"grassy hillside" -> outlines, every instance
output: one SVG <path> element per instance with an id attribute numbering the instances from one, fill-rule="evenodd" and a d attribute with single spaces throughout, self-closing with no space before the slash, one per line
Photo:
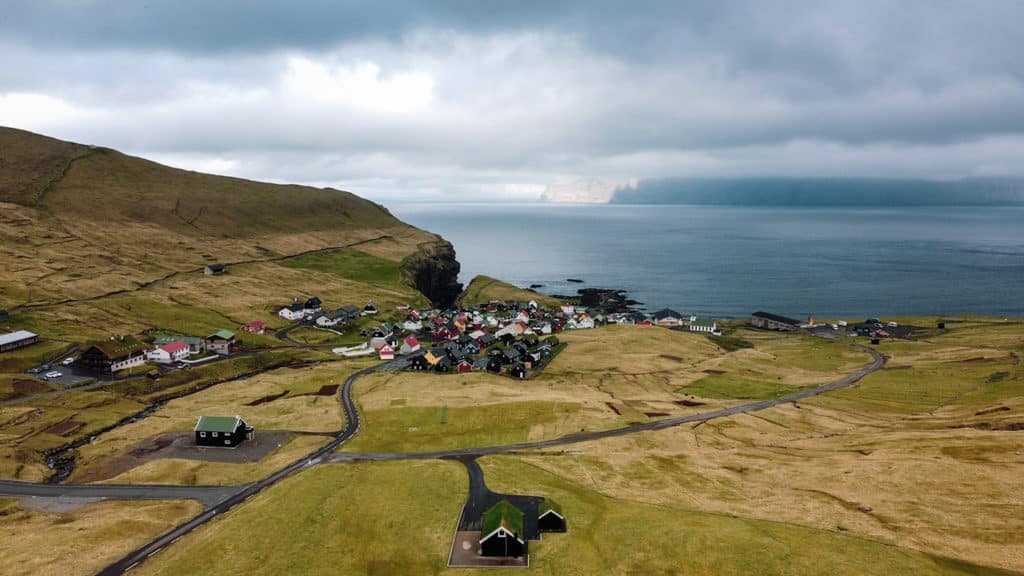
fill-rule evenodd
<path id="1" fill-rule="evenodd" d="M 493 300 L 500 300 L 512 302 L 526 302 L 533 300 L 543 306 L 557 307 L 561 304 L 560 300 L 528 290 L 523 289 L 488 276 L 481 275 L 474 277 L 461 296 L 460 301 L 465 305 L 476 305 L 489 302 Z"/>
<path id="2" fill-rule="evenodd" d="M 0 309 L 94 298 L 160 281 L 176 273 L 192 272 L 211 262 L 235 263 L 273 261 L 318 250 L 348 247 L 374 241 L 391 241 L 383 258 L 397 263 L 421 250 L 421 245 L 441 242 L 438 237 L 404 224 L 379 205 L 343 191 L 302 186 L 271 184 L 181 170 L 103 148 L 69 143 L 15 129 L 0 128 L 0 257 L 11 266 L 0 282 Z"/>

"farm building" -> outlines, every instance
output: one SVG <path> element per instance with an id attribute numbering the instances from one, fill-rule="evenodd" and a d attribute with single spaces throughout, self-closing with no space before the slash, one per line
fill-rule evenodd
<path id="1" fill-rule="evenodd" d="M 482 519 L 481 538 L 480 543 L 482 556 L 491 556 L 518 557 L 526 555 L 528 549 L 527 542 L 522 538 L 523 530 L 523 513 L 506 500 L 502 500 L 484 513 Z"/>
<path id="2" fill-rule="evenodd" d="M 798 320 L 762 311 L 758 311 L 751 315 L 751 322 L 753 326 L 764 329 L 784 331 L 790 331 L 798 328 L 800 324 Z"/>
<path id="3" fill-rule="evenodd" d="M 31 345 L 38 342 L 39 338 L 37 334 L 24 330 L 20 330 L 15 332 L 0 335 L 0 352 L 3 352 Z"/>
<path id="4" fill-rule="evenodd" d="M 206 338 L 206 346 L 208 350 L 220 355 L 229 355 L 231 352 L 231 348 L 235 343 L 235 334 L 228 330 L 219 330 Z"/>
<path id="5" fill-rule="evenodd" d="M 255 434 L 254 429 L 248 425 L 240 416 L 229 417 L 221 416 L 200 416 L 194 429 L 195 437 L 195 445 L 201 447 L 235 447 L 245 440 L 254 438 Z"/>
<path id="6" fill-rule="evenodd" d="M 134 367 L 144 365 L 146 358 L 146 345 L 131 336 L 122 336 L 103 341 L 99 341 L 87 344 L 84 351 L 76 361 L 76 366 L 98 373 L 103 373 L 107 374 Z"/>
<path id="7" fill-rule="evenodd" d="M 562 514 L 560 505 L 550 499 L 546 499 L 539 505 L 538 512 L 538 530 L 542 532 L 565 532 L 567 528 L 564 516 Z"/>
<path id="8" fill-rule="evenodd" d="M 213 264 L 209 264 L 203 268 L 203 273 L 206 275 L 218 275 L 222 274 L 226 272 L 226 265 L 218 263 Z"/>
<path id="9" fill-rule="evenodd" d="M 248 323 L 241 327 L 242 330 L 248 332 L 252 334 L 260 335 L 264 334 L 265 330 L 265 326 L 264 322 L 256 320 Z"/>

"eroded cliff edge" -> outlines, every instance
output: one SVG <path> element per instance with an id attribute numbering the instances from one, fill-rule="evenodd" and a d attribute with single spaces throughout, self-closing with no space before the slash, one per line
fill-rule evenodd
<path id="1" fill-rule="evenodd" d="M 460 265 L 456 259 L 455 250 L 451 243 L 439 237 L 435 242 L 421 244 L 418 251 L 403 261 L 403 270 L 409 277 L 414 287 L 428 298 L 434 306 L 443 309 L 451 307 L 462 292 L 463 285 L 458 281 Z"/>

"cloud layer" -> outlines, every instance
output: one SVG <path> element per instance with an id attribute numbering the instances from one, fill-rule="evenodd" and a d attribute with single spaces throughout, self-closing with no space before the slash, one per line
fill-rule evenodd
<path id="1" fill-rule="evenodd" d="M 7 7 L 0 23 L 0 47 L 8 64 L 0 72 L 0 124 L 118 148 L 179 166 L 260 179 L 337 186 L 381 200 L 534 199 L 551 186 L 563 191 L 574 181 L 599 190 L 603 183 L 696 176 L 855 176 L 929 178 L 1024 175 L 1024 59 L 1017 57 L 1017 24 L 1024 19 L 1024 3 L 906 2 L 640 3 L 478 3 L 382 2 L 371 7 L 333 2 L 238 2 L 53 0 Z"/>

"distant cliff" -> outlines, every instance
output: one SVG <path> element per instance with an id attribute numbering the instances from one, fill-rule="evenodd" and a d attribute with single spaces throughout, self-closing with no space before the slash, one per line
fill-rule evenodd
<path id="1" fill-rule="evenodd" d="M 1024 179 L 973 179 L 945 181 L 850 178 L 752 178 L 748 179 L 674 179 L 641 181 L 634 187 L 623 187 L 616 191 L 610 203 L 617 204 L 676 204 L 752 206 L 954 206 L 1024 205 Z"/>
<path id="2" fill-rule="evenodd" d="M 439 238 L 436 242 L 423 244 L 417 252 L 404 260 L 402 268 L 410 279 L 414 287 L 428 298 L 434 306 L 441 308 L 451 307 L 462 292 L 462 284 L 457 281 L 461 266 L 455 256 L 455 251 L 451 243 Z"/>

